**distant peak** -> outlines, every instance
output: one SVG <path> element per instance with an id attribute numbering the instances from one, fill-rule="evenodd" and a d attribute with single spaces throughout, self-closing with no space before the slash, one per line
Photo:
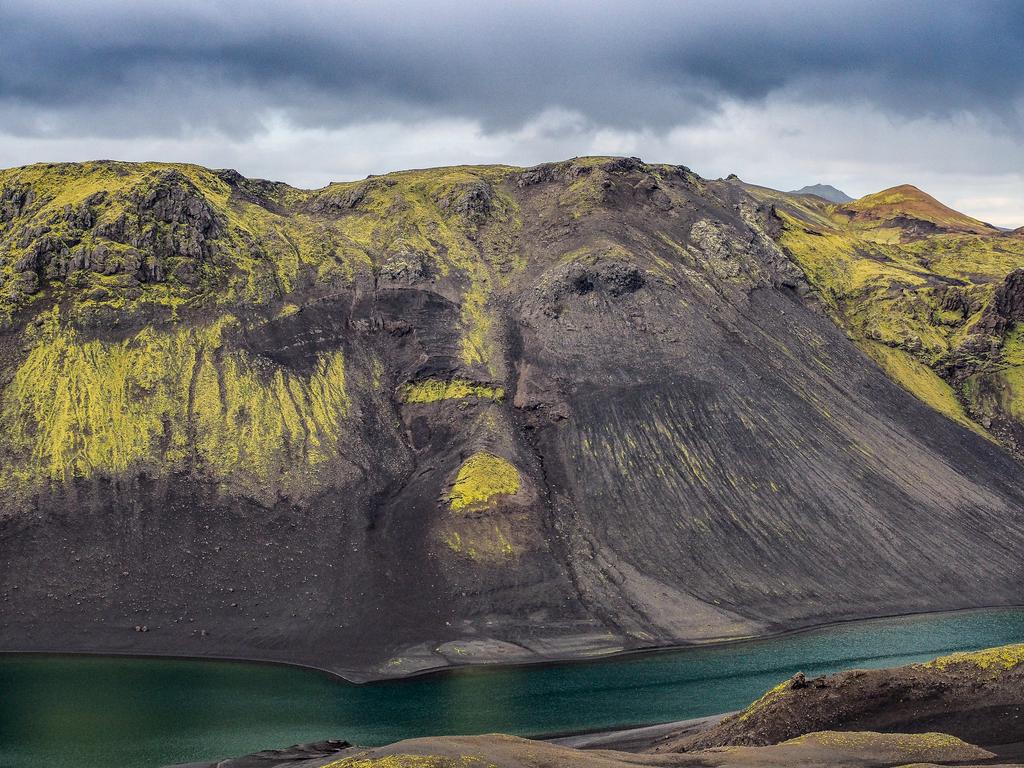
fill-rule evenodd
<path id="1" fill-rule="evenodd" d="M 817 183 L 816 184 L 805 186 L 800 189 L 791 191 L 790 194 L 807 195 L 813 195 L 824 199 L 830 202 L 840 204 L 852 202 L 854 199 L 841 190 L 829 184 Z"/>

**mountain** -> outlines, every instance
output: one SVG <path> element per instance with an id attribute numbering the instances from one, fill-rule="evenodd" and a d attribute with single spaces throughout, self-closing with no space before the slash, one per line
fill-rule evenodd
<path id="1" fill-rule="evenodd" d="M 799 195 L 814 195 L 832 203 L 841 204 L 853 202 L 854 198 L 851 197 L 844 192 L 831 185 L 818 183 L 811 185 L 805 186 L 798 190 L 793 190 L 788 194 Z"/>
<path id="2" fill-rule="evenodd" d="M 530 168 L 468 166 L 401 172 L 309 191 L 188 165 L 103 162 L 30 166 L 0 172 L 0 599 L 0 649 L 237 656 L 311 664 L 364 680 L 462 663 L 590 656 L 596 652 L 749 636 L 859 616 L 1019 603 L 1024 560 L 1024 482 L 1012 451 L 1018 422 L 1010 366 L 1017 333 L 1017 268 L 1024 267 L 1024 241 L 886 202 L 843 210 L 818 199 L 701 178 L 681 166 L 648 165 L 631 158 L 579 158 Z"/>

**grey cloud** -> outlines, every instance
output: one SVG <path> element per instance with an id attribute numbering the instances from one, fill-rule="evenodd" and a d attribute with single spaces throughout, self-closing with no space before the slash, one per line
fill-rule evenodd
<path id="1" fill-rule="evenodd" d="M 267 114 L 282 113 L 297 126 L 331 128 L 369 120 L 394 119 L 408 121 L 440 116 L 477 120 L 488 130 L 512 130 L 550 107 L 571 110 L 596 124 L 626 129 L 662 128 L 701 119 L 725 100 L 758 101 L 783 90 L 809 102 L 865 101 L 894 114 L 942 116 L 968 110 L 1019 128 L 1024 76 L 1024 6 L 1011 2 L 877 3 L 819 2 L 613 3 L 321 3 L 219 2 L 77 4 L 7 0 L 0 7 L 0 111 L 6 131 L 28 135 L 177 136 L 213 129 L 240 138 L 260 132 Z"/>

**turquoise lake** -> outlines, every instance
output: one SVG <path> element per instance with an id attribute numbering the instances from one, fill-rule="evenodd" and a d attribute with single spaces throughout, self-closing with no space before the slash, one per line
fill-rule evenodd
<path id="1" fill-rule="evenodd" d="M 764 640 L 569 664 L 461 670 L 411 680 L 356 686 L 297 668 L 228 662 L 43 656 L 0 656 L 0 767 L 11 768 L 155 768 L 166 764 L 219 758 L 306 741 L 339 738 L 367 746 L 423 735 L 501 732 L 523 735 L 562 733 L 680 720 L 741 708 L 774 684 L 801 670 L 810 676 L 855 667 L 884 667 L 927 659 L 944 653 L 1024 641 L 1024 609 L 1003 609 L 865 621 Z"/>

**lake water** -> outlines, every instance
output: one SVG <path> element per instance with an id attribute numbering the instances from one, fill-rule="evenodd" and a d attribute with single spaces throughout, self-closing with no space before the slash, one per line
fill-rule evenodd
<path id="1" fill-rule="evenodd" d="M 697 717 L 741 708 L 770 687 L 800 670 L 811 676 L 854 667 L 883 667 L 924 660 L 944 653 L 1024 641 L 1024 609 L 1004 609 L 867 621 L 766 640 L 581 663 L 510 668 L 466 669 L 417 679 L 357 686 L 336 681 L 315 672 L 289 667 L 209 661 L 11 656 L 0 656 L 0 767 L 7 768 L 153 768 L 166 764 L 230 756 L 307 741 L 339 737 L 363 745 L 377 745 L 414 736 L 495 732 L 536 735 L 655 723 Z"/>

